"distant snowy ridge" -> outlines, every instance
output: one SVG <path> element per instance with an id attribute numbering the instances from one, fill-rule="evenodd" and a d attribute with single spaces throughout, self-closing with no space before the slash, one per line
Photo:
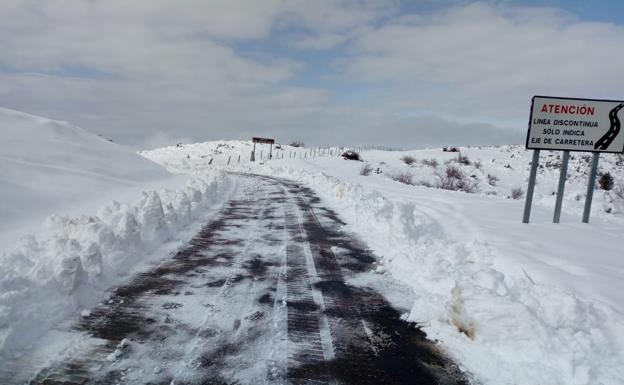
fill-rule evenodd
<path id="1" fill-rule="evenodd" d="M 441 148 L 406 151 L 363 151 L 364 164 L 369 164 L 372 173 L 394 180 L 400 180 L 411 185 L 439 188 L 440 177 L 449 165 L 455 167 L 462 175 L 472 193 L 497 198 L 511 198 L 513 190 L 518 190 L 522 195 L 518 198 L 523 199 L 530 165 L 529 152 L 519 145 L 499 145 L 501 146 L 459 147 L 460 152 L 444 152 Z M 184 174 L 209 167 L 235 169 L 252 166 L 250 155 L 253 144 L 249 141 L 233 140 L 183 144 L 138 152 L 143 156 L 163 166 L 173 173 Z M 624 154 L 601 154 L 599 165 L 599 174 L 610 173 L 615 182 L 611 191 L 599 189 L 595 191 L 592 217 L 601 217 L 624 222 Z M 591 156 L 584 153 L 572 153 L 570 159 L 563 208 L 580 216 L 583 209 Z M 541 151 L 534 204 L 553 208 L 562 153 L 554 151 Z M 264 160 L 256 162 L 256 166 L 261 164 L 287 165 L 298 160 L 303 161 L 329 157 L 325 152 L 320 154 L 311 148 L 282 145 L 274 151 L 274 160 L 266 161 L 268 145 L 257 145 L 257 158 L 262 152 Z M 310 157 L 313 150 L 315 155 Z"/>
<path id="2" fill-rule="evenodd" d="M 139 151 L 139 154 L 161 165 L 170 171 L 176 173 L 186 174 L 193 169 L 192 165 L 222 167 L 229 166 L 234 167 L 247 165 L 251 163 L 251 153 L 254 147 L 252 141 L 232 140 L 213 141 L 169 146 L 149 150 Z M 328 156 L 328 148 L 309 148 L 278 143 L 272 146 L 272 154 L 269 144 L 256 144 L 256 163 L 264 163 L 271 154 L 274 161 L 281 159 L 285 160 L 298 158 L 305 159 L 311 158 L 312 153 L 315 157 Z M 336 152 L 336 147 L 332 150 Z"/>

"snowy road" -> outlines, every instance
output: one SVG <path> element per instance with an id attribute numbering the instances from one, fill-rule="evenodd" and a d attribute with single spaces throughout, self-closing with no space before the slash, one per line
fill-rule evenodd
<path id="1" fill-rule="evenodd" d="M 77 320 L 69 320 L 47 337 L 51 341 L 64 341 L 63 345 L 41 342 L 41 346 L 12 363 L 0 365 L 0 378 L 16 384 L 143 384 L 462 384 L 467 382 L 452 362 L 414 326 L 401 320 L 401 313 L 373 288 L 350 283 L 361 274 L 370 274 L 375 260 L 361 243 L 342 231 L 343 224 L 334 212 L 324 207 L 311 190 L 288 181 L 260 176 L 241 175 L 242 189 L 213 222 L 207 225 L 187 246 L 165 262 L 132 278 L 128 283 L 115 289 L 107 300 Z"/>

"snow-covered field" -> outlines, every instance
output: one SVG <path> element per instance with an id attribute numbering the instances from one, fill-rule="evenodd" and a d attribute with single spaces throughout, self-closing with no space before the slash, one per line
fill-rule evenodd
<path id="1" fill-rule="evenodd" d="M 105 296 L 104 291 L 148 263 L 162 259 L 193 236 L 229 198 L 236 185 L 230 178 L 216 170 L 207 170 L 190 178 L 175 176 L 130 150 L 72 125 L 0 108 L 0 204 L 0 361 L 9 361 L 41 336 L 44 332 L 68 317 L 94 305 Z"/>
<path id="2" fill-rule="evenodd" d="M 611 191 L 596 189 L 590 224 L 580 224 L 589 167 L 589 156 L 576 153 L 571 157 L 561 224 L 551 224 L 558 176 L 559 153 L 542 152 L 531 224 L 520 224 L 531 153 L 518 146 L 460 148 L 461 154 L 434 149 L 399 152 L 369 150 L 362 152 L 363 162 L 344 160 L 336 156 L 337 148 L 313 149 L 281 145 L 274 148 L 273 159 L 267 160 L 268 145 L 258 147 L 258 162 L 250 163 L 251 142 L 225 141 L 173 146 L 140 153 L 178 176 L 124 148 L 72 125 L 1 109 L 0 157 L 4 165 L 0 172 L 0 359 L 11 359 L 55 324 L 103 299 L 105 290 L 177 248 L 214 214 L 237 187 L 224 171 L 249 172 L 285 177 L 305 183 L 316 190 L 319 195 L 381 259 L 376 272 L 394 277 L 411 288 L 409 297 L 387 291 L 388 299 L 413 303 L 405 319 L 419 324 L 430 338 L 438 340 L 460 364 L 484 384 L 619 384 L 624 376 L 624 285 L 619 239 L 624 227 L 623 156 L 601 155 L 600 172 L 610 172 L 616 182 Z"/>
<path id="3" fill-rule="evenodd" d="M 602 155 L 600 169 L 614 176 L 616 188 L 610 191 L 596 190 L 590 224 L 580 224 L 589 164 L 586 154 L 574 154 L 570 163 L 561 224 L 551 224 L 557 181 L 557 153 L 543 153 L 530 225 L 520 223 L 524 200 L 511 198 L 521 189 L 526 189 L 530 153 L 517 146 L 504 146 L 496 148 L 461 148 L 462 162 L 458 161 L 458 154 L 435 149 L 404 152 L 367 151 L 362 154 L 365 162 L 347 161 L 333 156 L 275 159 L 266 162 L 230 164 L 214 161 L 209 165 L 210 152 L 218 147 L 221 159 L 250 151 L 250 143 L 232 141 L 189 145 L 146 151 L 141 154 L 174 172 L 196 174 L 211 169 L 225 169 L 275 175 L 302 181 L 313 188 L 383 260 L 378 268 L 379 274 L 390 274 L 412 288 L 412 308 L 405 318 L 422 326 L 430 338 L 439 340 L 464 367 L 485 384 L 620 384 L 624 375 L 624 287 L 621 282 L 624 272 L 619 241 L 624 228 L 623 201 L 618 185 L 623 179 L 621 156 Z M 458 186 L 473 193 L 440 189 L 440 185 Z M 369 175 L 360 175 L 366 163 L 371 167 Z M 402 158 L 407 155 L 416 159 L 408 166 Z M 455 167 L 451 181 L 447 171 L 449 166 Z"/>

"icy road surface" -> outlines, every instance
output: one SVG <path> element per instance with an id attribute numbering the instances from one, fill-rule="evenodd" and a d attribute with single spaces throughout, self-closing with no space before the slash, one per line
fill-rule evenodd
<path id="1" fill-rule="evenodd" d="M 189 244 L 170 259 L 134 277 L 125 285 L 115 288 L 105 302 L 54 330 L 34 349 L 13 362 L 0 364 L 0 379 L 16 384 L 307 384 L 464 384 L 468 382 L 455 365 L 412 324 L 401 321 L 401 310 L 396 309 L 373 287 L 354 283 L 360 275 L 372 275 L 378 280 L 389 280 L 388 276 L 372 274 L 375 259 L 360 242 L 341 231 L 342 223 L 335 213 L 325 208 L 311 190 L 288 181 L 267 177 L 240 175 L 244 187 L 212 223 L 208 224 Z"/>

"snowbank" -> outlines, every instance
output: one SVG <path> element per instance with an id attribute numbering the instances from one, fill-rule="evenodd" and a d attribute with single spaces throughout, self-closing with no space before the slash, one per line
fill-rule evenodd
<path id="1" fill-rule="evenodd" d="M 161 185 L 172 176 L 162 168 L 126 148 L 65 122 L 61 122 L 0 108 L 0 204 L 0 250 L 13 244 L 21 234 L 31 232 L 48 216 L 54 214 L 74 215 L 96 209 L 112 197 L 125 197 L 136 196 L 147 184 Z"/>
<path id="2" fill-rule="evenodd" d="M 219 172 L 212 172 L 199 179 L 192 179 L 184 189 L 175 190 L 145 191 L 141 198 L 131 204 L 122 204 L 114 201 L 101 208 L 96 215 L 75 217 L 51 216 L 46 220 L 43 231 L 35 236 L 27 236 L 11 251 L 0 256 L 0 353 L 0 358 L 9 360 L 15 354 L 32 343 L 44 332 L 82 308 L 88 308 L 103 298 L 104 290 L 125 277 L 140 265 L 160 259 L 192 237 L 228 199 L 235 185 L 230 178 Z"/>
<path id="3" fill-rule="evenodd" d="M 236 185 L 231 178 L 216 170 L 200 171 L 191 179 L 174 176 L 161 167 L 130 150 L 68 123 L 51 120 L 0 108 L 0 264 L 0 361 L 11 360 L 48 330 L 82 309 L 89 308 L 105 296 L 105 290 L 152 261 L 161 260 L 194 235 L 228 199 Z"/>

